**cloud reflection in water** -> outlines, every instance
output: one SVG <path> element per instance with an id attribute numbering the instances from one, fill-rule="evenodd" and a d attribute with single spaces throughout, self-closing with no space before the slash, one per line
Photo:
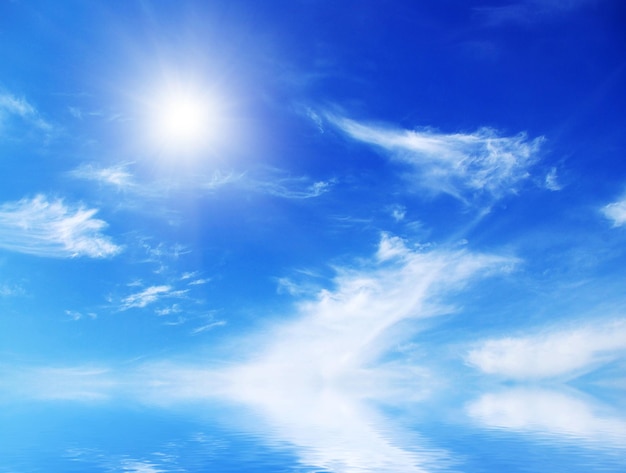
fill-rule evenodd
<path id="1" fill-rule="evenodd" d="M 381 361 L 400 336 L 391 329 L 404 320 L 437 316 L 451 310 L 444 302 L 446 295 L 462 289 L 475 278 L 508 271 L 516 264 L 516 259 L 455 249 L 424 250 L 412 248 L 399 238 L 383 234 L 376 256 L 356 269 L 339 270 L 333 289 L 321 291 L 315 298 L 298 306 L 296 318 L 280 322 L 244 342 L 236 339 L 232 347 L 241 361 L 230 361 L 220 367 L 173 362 L 145 363 L 123 372 L 107 369 L 62 369 L 40 368 L 5 376 L 6 387 L 17 394 L 41 399 L 98 402 L 123 399 L 165 406 L 219 400 L 246 406 L 257 412 L 264 425 L 250 427 L 267 436 L 268 443 L 285 442 L 294 447 L 301 465 L 338 473 L 396 472 L 415 473 L 442 470 L 458 460 L 450 447 L 433 448 L 428 440 L 409 440 L 382 412 L 383 403 L 399 408 L 412 404 L 427 411 L 438 404 L 438 397 L 448 395 L 441 387 L 471 393 L 470 386 L 456 384 L 453 376 L 429 366 L 417 366 L 401 361 Z M 483 394 L 466 406 L 466 414 L 484 427 L 598 441 L 620 449 L 626 446 L 626 421 L 612 412 L 604 412 L 589 399 L 548 388 L 530 386 L 506 389 Z M 489 376 L 494 346 L 503 357 L 499 375 L 510 368 L 515 375 L 518 364 L 509 361 L 528 358 L 528 347 L 538 345 L 533 337 L 487 342 L 466 356 L 466 362 Z M 611 330 L 593 328 L 593 353 L 607 349 L 617 351 L 606 359 L 618 359 L 623 345 L 615 329 L 624 325 L 613 321 Z M 560 349 L 559 343 L 540 343 L 547 357 L 551 348 Z M 546 339 L 566 342 L 570 339 L 556 333 Z M 589 339 L 581 328 L 575 335 L 582 340 Z M 599 357 L 588 355 L 589 364 L 597 365 Z M 581 370 L 580 362 L 571 369 Z"/>

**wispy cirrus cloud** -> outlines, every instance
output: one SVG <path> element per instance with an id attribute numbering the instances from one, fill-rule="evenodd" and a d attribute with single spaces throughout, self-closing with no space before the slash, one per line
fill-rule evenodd
<path id="1" fill-rule="evenodd" d="M 8 93 L 0 91 L 0 131 L 2 131 L 2 125 L 11 118 L 17 117 L 32 126 L 44 132 L 49 132 L 53 129 L 52 125 L 42 118 L 37 109 L 24 98 L 18 97 Z"/>
<path id="2" fill-rule="evenodd" d="M 618 227 L 622 226 L 626 224 L 626 196 L 621 199 L 617 201 L 604 206 L 601 210 L 605 217 L 613 222 L 613 226 Z"/>
<path id="3" fill-rule="evenodd" d="M 446 193 L 464 200 L 478 193 L 483 193 L 496 197 L 515 190 L 517 184 L 529 176 L 528 168 L 537 161 L 543 137 L 530 139 L 523 133 L 512 136 L 502 136 L 492 129 L 482 128 L 473 133 L 456 133 L 448 134 L 427 130 L 408 130 L 386 125 L 367 123 L 328 114 L 327 119 L 335 126 L 349 137 L 383 151 L 386 156 L 395 161 L 407 164 L 412 168 L 417 185 L 434 193 Z"/>
<path id="4" fill-rule="evenodd" d="M 270 168 L 255 173 L 251 173 L 242 180 L 242 184 L 255 191 L 278 197 L 289 199 L 306 199 L 318 197 L 330 191 L 336 182 L 335 179 L 321 180 L 316 181 L 304 176 L 290 176 L 280 169 Z"/>
<path id="5" fill-rule="evenodd" d="M 190 332 L 194 335 L 195 335 L 209 331 L 213 329 L 214 328 L 223 326 L 227 324 L 228 323 L 224 320 L 219 320 L 215 321 L 211 321 L 213 322 L 206 323 L 195 328 Z"/>
<path id="6" fill-rule="evenodd" d="M 44 257 L 74 257 L 83 256 L 95 258 L 103 258 L 117 255 L 123 249 L 102 233 L 108 223 L 94 217 L 98 210 L 85 208 L 81 205 L 67 205 L 60 199 L 50 199 L 43 195 L 38 195 L 31 199 L 25 198 L 15 202 L 8 202 L 0 205 L 0 248 L 12 251 Z"/>
<path id="7" fill-rule="evenodd" d="M 247 172 L 240 172 L 215 170 L 211 172 L 179 175 L 150 180 L 143 179 L 131 170 L 132 163 L 123 163 L 105 167 L 91 163 L 86 163 L 67 173 L 71 178 L 96 182 L 102 185 L 114 187 L 133 197 L 132 205 L 137 205 L 138 201 L 147 201 L 162 200 L 175 194 L 183 194 L 191 192 L 210 194 L 228 186 L 233 186 L 248 192 L 256 192 L 286 199 L 308 199 L 318 197 L 330 191 L 336 182 L 335 179 L 313 180 L 306 176 L 290 176 L 284 171 L 275 168 L 251 170 Z"/>
<path id="8" fill-rule="evenodd" d="M 160 300 L 170 298 L 182 298 L 188 292 L 185 290 L 177 290 L 169 285 L 157 285 L 155 286 L 150 286 L 138 292 L 129 295 L 122 299 L 120 307 L 120 310 L 124 311 L 133 308 L 143 308 Z"/>
<path id="9" fill-rule="evenodd" d="M 67 173 L 70 177 L 82 180 L 93 181 L 106 186 L 111 186 L 124 191 L 133 196 L 148 200 L 161 200 L 175 192 L 183 193 L 188 191 L 211 192 L 229 184 L 233 184 L 241 180 L 244 175 L 231 172 L 223 172 L 218 170 L 208 174 L 202 173 L 164 177 L 159 179 L 145 179 L 131 169 L 133 163 L 121 163 L 105 167 L 91 163 L 86 163 Z"/>
<path id="10" fill-rule="evenodd" d="M 279 182 L 257 182 L 257 188 L 260 189 L 270 195 L 291 199 L 305 199 L 317 197 L 325 193 L 332 187 L 332 181 L 319 181 L 309 184 L 301 185 L 304 179 L 296 179 L 289 183 L 286 179 Z M 289 184 L 297 184 L 294 186 Z"/>
<path id="11" fill-rule="evenodd" d="M 115 186 L 119 189 L 125 189 L 130 188 L 136 185 L 133 176 L 128 169 L 129 164 L 123 164 L 107 167 L 101 167 L 91 164 L 85 164 L 68 173 L 74 178 L 94 181 L 103 184 Z"/>
<path id="12" fill-rule="evenodd" d="M 626 319 L 618 319 L 602 324 L 591 325 L 569 329 L 562 329 L 528 336 L 508 337 L 484 341 L 466 355 L 466 362 L 485 373 L 518 380 L 546 379 L 567 376 L 575 377 L 592 369 L 603 363 L 611 361 L 626 354 Z"/>

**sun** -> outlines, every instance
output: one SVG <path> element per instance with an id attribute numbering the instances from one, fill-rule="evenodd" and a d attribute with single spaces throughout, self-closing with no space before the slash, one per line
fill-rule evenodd
<path id="1" fill-rule="evenodd" d="M 181 94 L 175 94 L 165 97 L 159 105 L 157 120 L 157 130 L 161 136 L 175 144 L 182 144 L 199 141 L 207 131 L 208 119 L 208 111 L 205 104 L 200 100 L 189 95 Z"/>
<path id="2" fill-rule="evenodd" d="M 220 124 L 219 115 L 219 108 L 216 101 L 211 99 L 207 92 L 201 89 L 186 87 L 170 87 L 155 92 L 151 101 L 149 126 L 150 132 L 150 140 L 162 151 L 172 154 L 199 152 L 205 149 L 218 135 L 217 130 Z"/>

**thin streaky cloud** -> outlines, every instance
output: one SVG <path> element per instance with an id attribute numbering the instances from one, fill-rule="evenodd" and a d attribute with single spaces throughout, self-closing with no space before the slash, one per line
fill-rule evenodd
<path id="1" fill-rule="evenodd" d="M 0 204 L 0 248 L 11 251 L 45 257 L 56 257 L 60 258 L 84 256 L 94 258 L 106 258 L 117 254 L 123 249 L 102 233 L 108 223 L 94 217 L 98 210 L 85 208 L 81 205 L 69 206 L 59 199 L 49 199 L 43 195 L 38 195 L 31 199 L 25 198 L 19 201 Z"/>
<path id="2" fill-rule="evenodd" d="M 485 373 L 520 380 L 547 379 L 565 376 L 576 377 L 598 366 L 623 356 L 626 351 L 626 319 L 618 319 L 599 324 L 571 329 L 564 329 L 520 337 L 508 337 L 484 341 L 477 348 L 470 350 L 465 359 L 467 363 Z"/>
<path id="3" fill-rule="evenodd" d="M 120 310 L 124 311 L 133 308 L 143 308 L 164 298 L 183 298 L 187 291 L 185 290 L 175 290 L 171 285 L 157 285 L 155 286 L 151 286 L 141 291 L 132 294 L 122 299 L 120 307 Z"/>
<path id="4" fill-rule="evenodd" d="M 135 184 L 133 176 L 128 170 L 128 164 L 124 164 L 108 167 L 101 167 L 91 164 L 85 164 L 70 172 L 70 176 L 79 179 L 89 180 L 104 184 L 111 185 L 121 189 L 125 189 L 134 186 Z"/>
<path id="5" fill-rule="evenodd" d="M 22 98 L 18 98 L 12 95 L 8 94 L 2 94 L 0 97 L 0 108 L 3 112 L 8 113 L 15 114 L 24 117 L 36 114 L 35 108 L 24 99 Z"/>
<path id="6" fill-rule="evenodd" d="M 192 286 L 208 284 L 212 280 L 209 278 L 202 278 L 200 279 L 196 279 L 189 282 L 188 281 L 188 285 Z"/>
<path id="7" fill-rule="evenodd" d="M 21 118 L 40 130 L 48 132 L 52 130 L 52 125 L 42 118 L 36 108 L 23 98 L 19 98 L 9 93 L 0 93 L 0 124 L 10 116 L 16 116 Z"/>
<path id="8" fill-rule="evenodd" d="M 108 186 L 112 186 L 124 191 L 133 197 L 148 201 L 158 200 L 163 201 L 175 193 L 183 193 L 191 191 L 198 192 L 213 192 L 222 187 L 233 184 L 242 179 L 243 175 L 238 175 L 232 172 L 223 172 L 219 170 L 209 174 L 201 174 L 190 176 L 172 176 L 156 180 L 143 179 L 130 170 L 132 163 L 122 163 L 108 167 L 104 167 L 91 163 L 86 163 L 69 172 L 69 176 L 75 179 L 93 181 Z"/>
<path id="9" fill-rule="evenodd" d="M 605 217 L 613 222 L 613 227 L 618 227 L 622 226 L 626 224 L 626 197 L 622 198 L 622 199 L 604 206 L 601 210 Z"/>
<path id="10" fill-rule="evenodd" d="M 278 197 L 289 199 L 306 199 L 318 197 L 330 191 L 335 183 L 334 179 L 314 181 L 304 176 L 296 177 L 286 176 L 284 172 L 276 169 L 256 173 L 236 173 L 232 171 L 228 172 L 217 170 L 212 173 L 181 177 L 174 177 L 150 181 L 140 179 L 129 170 L 130 162 L 107 167 L 102 167 L 95 164 L 84 164 L 69 172 L 69 176 L 76 179 L 94 181 L 104 185 L 111 186 L 147 201 L 163 200 L 167 197 L 171 197 L 172 193 L 185 193 L 191 191 L 211 194 L 227 186 L 236 186 L 247 191 L 259 192 Z"/>
<path id="11" fill-rule="evenodd" d="M 272 196 L 290 199 L 308 199 L 318 197 L 330 191 L 335 182 L 334 180 L 324 180 L 312 182 L 306 177 L 281 177 L 283 178 L 260 180 L 250 179 L 248 182 L 250 187 L 255 190 Z"/>
<path id="12" fill-rule="evenodd" d="M 513 136 L 501 136 L 497 131 L 487 128 L 482 128 L 473 133 L 457 133 L 447 134 L 426 130 L 407 130 L 388 125 L 367 123 L 332 115 L 326 115 L 329 121 L 350 138 L 382 150 L 384 155 L 395 161 L 407 164 L 412 167 L 417 185 L 434 193 L 447 193 L 463 200 L 481 191 L 495 197 L 514 191 L 517 184 L 529 176 L 529 169 L 537 160 L 544 137 L 529 139 L 524 132 Z"/>
<path id="13" fill-rule="evenodd" d="M 227 321 L 219 320 L 221 321 L 217 321 L 202 325 L 193 329 L 191 333 L 194 335 L 212 330 L 214 328 L 226 325 Z"/>

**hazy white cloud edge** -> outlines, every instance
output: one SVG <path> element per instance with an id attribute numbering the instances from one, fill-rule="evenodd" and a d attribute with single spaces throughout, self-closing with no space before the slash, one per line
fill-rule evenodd
<path id="1" fill-rule="evenodd" d="M 468 364 L 488 374 L 501 376 L 510 379 L 522 380 L 545 379 L 567 376 L 577 376 L 594 368 L 603 363 L 609 362 L 626 354 L 626 318 L 623 318 L 570 329 L 563 329 L 526 336 L 516 337 L 508 337 L 484 341 L 476 348 L 470 350 L 465 359 Z"/>
<path id="2" fill-rule="evenodd" d="M 544 436 L 549 434 L 562 438 L 582 439 L 605 446 L 626 448 L 626 418 L 622 415 L 609 411 L 573 394 L 538 388 L 514 388 L 495 393 L 488 393 L 466 405 L 466 411 L 469 416 L 487 427 L 540 434 Z"/>
<path id="3" fill-rule="evenodd" d="M 613 226 L 618 227 L 623 226 L 626 222 L 626 197 L 622 198 L 622 199 L 604 206 L 601 210 L 605 217 L 613 222 Z"/>
<path id="4" fill-rule="evenodd" d="M 112 242 L 110 238 L 101 232 L 108 226 L 105 221 L 94 218 L 97 209 L 87 209 L 81 205 L 69 206 L 59 199 L 52 200 L 43 195 L 38 195 L 31 199 L 25 198 L 15 202 L 8 202 L 0 205 L 0 248 L 12 251 L 44 257 L 72 257 L 85 256 L 95 258 L 113 257 L 123 249 Z"/>
<path id="5" fill-rule="evenodd" d="M 426 130 L 406 130 L 387 125 L 367 123 L 327 114 L 327 119 L 334 125 L 351 138 L 383 150 L 391 159 L 408 164 L 413 168 L 418 186 L 435 193 L 447 193 L 463 200 L 477 193 L 483 192 L 495 198 L 515 190 L 515 185 L 529 176 L 528 170 L 537 160 L 544 137 L 530 139 L 523 133 L 513 136 L 501 136 L 493 129 L 483 128 L 473 133 L 461 133 L 447 134 Z"/>

